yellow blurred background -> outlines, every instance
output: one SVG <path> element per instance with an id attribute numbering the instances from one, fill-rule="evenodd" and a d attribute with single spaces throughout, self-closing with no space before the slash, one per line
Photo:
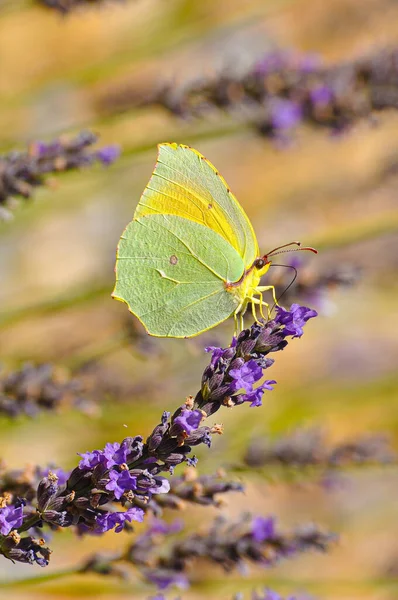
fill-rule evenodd
<path id="1" fill-rule="evenodd" d="M 306 258 L 306 266 L 320 273 L 338 264 L 361 268 L 362 278 L 354 288 L 336 290 L 330 300 L 334 309 L 308 324 L 303 339 L 293 341 L 271 369 L 278 385 L 260 409 L 239 408 L 216 416 L 224 423 L 225 436 L 213 440 L 212 450 L 198 449 L 200 473 L 238 463 L 253 436 L 280 436 L 305 425 L 324 428 L 331 443 L 369 433 L 385 432 L 398 442 L 397 305 L 398 175 L 388 168 L 398 159 L 398 114 L 390 110 L 379 115 L 377 126 L 362 121 L 340 137 L 302 125 L 291 145 L 283 150 L 242 123 L 220 112 L 205 119 L 177 119 L 158 106 L 115 112 L 106 107 L 106 98 L 127 88 L 139 91 L 159 88 L 164 82 L 190 80 L 215 73 L 232 63 L 248 64 L 275 46 L 319 53 L 329 65 L 398 43 L 398 5 L 390 0 L 218 0 L 134 0 L 78 11 L 65 18 L 35 2 L 18 0 L 0 2 L 0 152 L 25 148 L 28 142 L 89 128 L 100 135 L 101 144 L 119 143 L 123 154 L 108 170 L 100 167 L 58 176 L 15 211 L 14 221 L 0 224 L 0 349 L 5 372 L 27 361 L 50 361 L 75 371 L 84 365 L 83 377 L 101 390 L 98 415 L 88 416 L 69 411 L 13 420 L 0 418 L 1 456 L 11 468 L 52 462 L 66 469 L 76 466 L 76 454 L 131 435 L 148 435 L 164 410 L 172 410 L 190 394 L 195 395 L 208 358 L 202 349 L 210 343 L 229 344 L 231 322 L 194 340 L 148 340 L 124 306 L 110 299 L 116 244 L 154 167 L 157 142 L 178 141 L 194 146 L 216 165 L 252 220 L 263 251 L 295 238 L 320 249 L 319 256 Z M 192 570 L 194 585 L 182 598 L 231 598 L 233 593 L 267 585 L 287 595 L 301 589 L 326 600 L 395 600 L 398 596 L 398 470 L 393 467 L 354 470 L 345 485 L 329 490 L 312 481 L 271 480 L 266 473 L 240 473 L 247 493 L 228 495 L 222 513 L 233 516 L 244 510 L 277 516 L 283 527 L 313 520 L 342 535 L 330 555 L 306 555 L 265 572 L 253 568 L 246 579 L 203 564 Z M 92 575 L 51 578 L 51 574 L 72 567 L 99 548 L 112 549 L 128 542 L 127 535 L 111 533 L 99 539 L 76 539 L 70 532 L 53 536 L 49 580 L 0 586 L 0 598 L 146 598 L 153 590 L 139 578 L 128 583 Z M 37 567 L 13 565 L 4 559 L 0 566 L 3 581 L 44 575 Z M 205 528 L 217 510 L 191 507 L 182 517 L 194 527 Z"/>

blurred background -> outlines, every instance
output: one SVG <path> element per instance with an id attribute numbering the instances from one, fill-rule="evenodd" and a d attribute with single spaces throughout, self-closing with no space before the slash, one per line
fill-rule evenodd
<path id="1" fill-rule="evenodd" d="M 197 391 L 208 357 L 203 350 L 209 344 L 228 345 L 233 325 L 229 322 L 193 340 L 149 339 L 124 305 L 111 300 L 115 251 L 120 234 L 130 219 L 155 163 L 157 142 L 178 141 L 195 147 L 217 166 L 251 219 L 263 252 L 295 238 L 320 250 L 318 256 L 302 256 L 298 280 L 303 287 L 326 276 L 321 294 L 292 292 L 287 301 L 298 300 L 317 309 L 320 314 L 276 361 L 270 374 L 279 384 L 259 409 L 239 408 L 216 416 L 225 426 L 225 436 L 215 438 L 211 450 L 199 448 L 200 474 L 222 467 L 245 483 L 246 494 L 228 494 L 221 513 L 233 516 L 244 510 L 275 515 L 284 527 L 314 521 L 340 534 L 340 541 L 329 555 L 307 555 L 266 572 L 252 569 L 246 578 L 203 565 L 193 572 L 194 585 L 183 598 L 231 598 L 233 593 L 267 585 L 287 594 L 302 590 L 320 598 L 393 600 L 398 597 L 398 469 L 393 465 L 354 469 L 327 485 L 324 476 L 242 467 L 243 458 L 253 438 L 277 439 L 301 428 L 321 428 L 330 446 L 369 434 L 386 434 L 395 446 L 398 434 L 397 358 L 398 114 L 393 108 L 356 122 L 339 133 L 300 122 L 283 141 L 259 133 L 246 108 L 232 111 L 211 108 L 198 116 L 186 111 L 172 111 L 154 99 L 165 89 L 184 90 L 197 82 L 221 79 L 225 73 L 244 73 L 275 48 L 321 58 L 326 69 L 392 47 L 398 43 L 398 5 L 393 0 L 267 0 L 201 0 L 129 0 L 79 8 L 65 16 L 37 1 L 0 1 L 0 151 L 24 150 L 29 143 L 89 129 L 100 135 L 100 144 L 121 144 L 122 156 L 109 168 L 98 166 L 53 177 L 13 212 L 14 220 L 0 223 L 0 343 L 3 374 L 19 368 L 26 362 L 55 364 L 59 378 L 78 377 L 92 403 L 81 413 L 66 407 L 29 418 L 0 416 L 1 456 L 8 467 L 54 463 L 67 470 L 76 466 L 76 454 L 132 434 L 148 435 L 164 410 L 172 410 Z M 99 547 L 114 548 L 127 543 L 127 534 L 77 539 L 67 531 L 53 537 L 49 581 L 17 583 L 0 590 L 7 598 L 147 597 L 152 590 L 138 578 L 131 583 L 90 575 L 51 579 L 51 574 L 74 566 Z M 13 565 L 4 559 L 0 566 L 2 580 L 44 575 L 35 567 Z M 193 508 L 181 516 L 194 528 L 205 526 L 217 509 Z"/>

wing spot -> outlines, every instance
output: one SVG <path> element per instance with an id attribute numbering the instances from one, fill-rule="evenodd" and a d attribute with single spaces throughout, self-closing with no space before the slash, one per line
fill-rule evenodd
<path id="1" fill-rule="evenodd" d="M 171 265 L 176 265 L 178 262 L 178 257 L 175 255 L 171 255 L 169 261 Z"/>
<path id="2" fill-rule="evenodd" d="M 212 209 L 213 208 L 213 204 L 211 203 L 208 204 L 208 209 Z"/>

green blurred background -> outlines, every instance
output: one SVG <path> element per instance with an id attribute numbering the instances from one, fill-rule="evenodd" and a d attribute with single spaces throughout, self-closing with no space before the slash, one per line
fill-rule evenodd
<path id="1" fill-rule="evenodd" d="M 238 462 L 252 437 L 262 435 L 281 436 L 300 426 L 321 426 L 332 443 L 365 433 L 387 432 L 396 444 L 398 432 L 397 331 L 397 283 L 398 175 L 388 167 L 398 159 L 398 113 L 391 111 L 380 114 L 377 126 L 359 122 L 351 132 L 335 138 L 325 131 L 301 127 L 293 145 L 281 150 L 243 124 L 220 112 L 204 120 L 177 120 L 159 107 L 117 112 L 104 108 L 106 97 L 127 88 L 145 92 L 173 79 L 178 82 L 212 74 L 233 63 L 245 66 L 274 46 L 320 53 L 328 64 L 344 61 L 398 41 L 398 5 L 390 0 L 246 0 L 132 0 L 62 17 L 29 1 L 0 2 L 0 151 L 22 148 L 29 142 L 89 127 L 101 135 L 101 143 L 120 143 L 124 154 L 110 169 L 97 168 L 59 176 L 16 211 L 13 222 L 0 224 L 0 348 L 5 371 L 26 361 L 52 361 L 73 371 L 82 367 L 87 384 L 99 389 L 99 412 L 92 417 L 71 411 L 14 420 L 0 419 L 1 456 L 11 468 L 53 462 L 66 469 L 76 465 L 76 454 L 134 434 L 148 435 L 164 409 L 171 410 L 197 390 L 207 358 L 202 349 L 209 343 L 229 344 L 231 322 L 194 340 L 149 340 L 123 305 L 111 300 L 115 246 L 154 167 L 157 142 L 178 141 L 194 146 L 216 165 L 250 216 L 263 251 L 295 238 L 320 249 L 318 257 L 306 257 L 306 267 L 320 273 L 336 264 L 362 268 L 362 278 L 354 288 L 336 291 L 330 299 L 334 309 L 308 325 L 303 339 L 294 341 L 271 368 L 278 387 L 266 396 L 262 409 L 241 408 L 220 414 L 226 434 L 198 453 L 201 474 Z M 398 597 L 398 469 L 389 467 L 354 471 L 344 485 L 329 490 L 310 480 L 292 482 L 253 473 L 238 473 L 248 488 L 245 495 L 229 495 L 221 512 L 233 516 L 244 510 L 276 515 L 285 527 L 313 520 L 342 535 L 339 543 L 330 555 L 307 555 L 266 572 L 254 569 L 246 580 L 203 565 L 191 571 L 195 584 L 183 598 L 230 598 L 234 592 L 268 584 L 283 593 L 304 589 L 320 598 L 393 600 Z M 17 598 L 125 597 L 144 598 L 153 591 L 138 578 L 130 584 L 90 575 L 0 587 L 0 597 Z M 124 534 L 78 540 L 66 531 L 52 540 L 53 556 L 47 574 L 72 567 L 99 547 L 114 548 L 129 541 Z M 0 567 L 3 580 L 44 575 L 37 567 L 15 565 L 3 560 Z M 217 510 L 195 507 L 182 516 L 193 527 L 205 527 Z"/>

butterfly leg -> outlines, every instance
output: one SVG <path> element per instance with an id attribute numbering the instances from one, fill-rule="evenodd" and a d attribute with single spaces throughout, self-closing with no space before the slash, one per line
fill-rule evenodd
<path id="1" fill-rule="evenodd" d="M 263 310 L 263 306 L 266 306 L 267 309 L 268 319 L 270 314 L 269 304 L 264 301 L 261 292 L 258 292 L 254 294 L 259 296 L 259 298 L 257 299 L 253 299 L 254 303 L 259 305 L 259 309 L 262 319 L 267 320 L 264 314 Z"/>
<path id="2" fill-rule="evenodd" d="M 263 306 L 266 306 L 267 309 L 268 319 L 270 319 L 270 311 L 269 304 L 264 301 L 263 300 L 261 292 L 259 292 L 255 294 L 259 296 L 259 298 L 252 298 L 252 303 L 255 304 L 259 305 L 259 309 L 261 317 L 265 320 L 267 320 L 263 312 Z"/>
<path id="3" fill-rule="evenodd" d="M 254 297 L 252 297 L 251 300 L 251 307 L 253 316 L 256 323 L 258 323 L 258 320 L 256 310 L 256 304 L 260 303 L 259 302 L 258 300 L 254 299 Z M 260 308 L 260 312 L 261 314 L 261 310 Z M 261 307 L 261 304 L 260 305 Z"/>
<path id="4" fill-rule="evenodd" d="M 244 324 L 244 320 L 243 316 L 246 311 L 246 307 L 247 305 L 243 303 L 241 303 L 237 308 L 233 314 L 234 316 L 235 330 L 234 335 L 236 336 L 243 330 Z"/>
<path id="5" fill-rule="evenodd" d="M 275 306 L 278 306 L 278 303 L 276 297 L 275 287 L 273 286 L 260 286 L 256 288 L 256 291 L 261 293 L 266 291 L 270 291 L 272 292 L 272 296 Z"/>
<path id="6" fill-rule="evenodd" d="M 234 334 L 235 338 L 237 336 L 239 331 L 238 316 L 236 311 L 233 313 L 234 317 Z"/>

